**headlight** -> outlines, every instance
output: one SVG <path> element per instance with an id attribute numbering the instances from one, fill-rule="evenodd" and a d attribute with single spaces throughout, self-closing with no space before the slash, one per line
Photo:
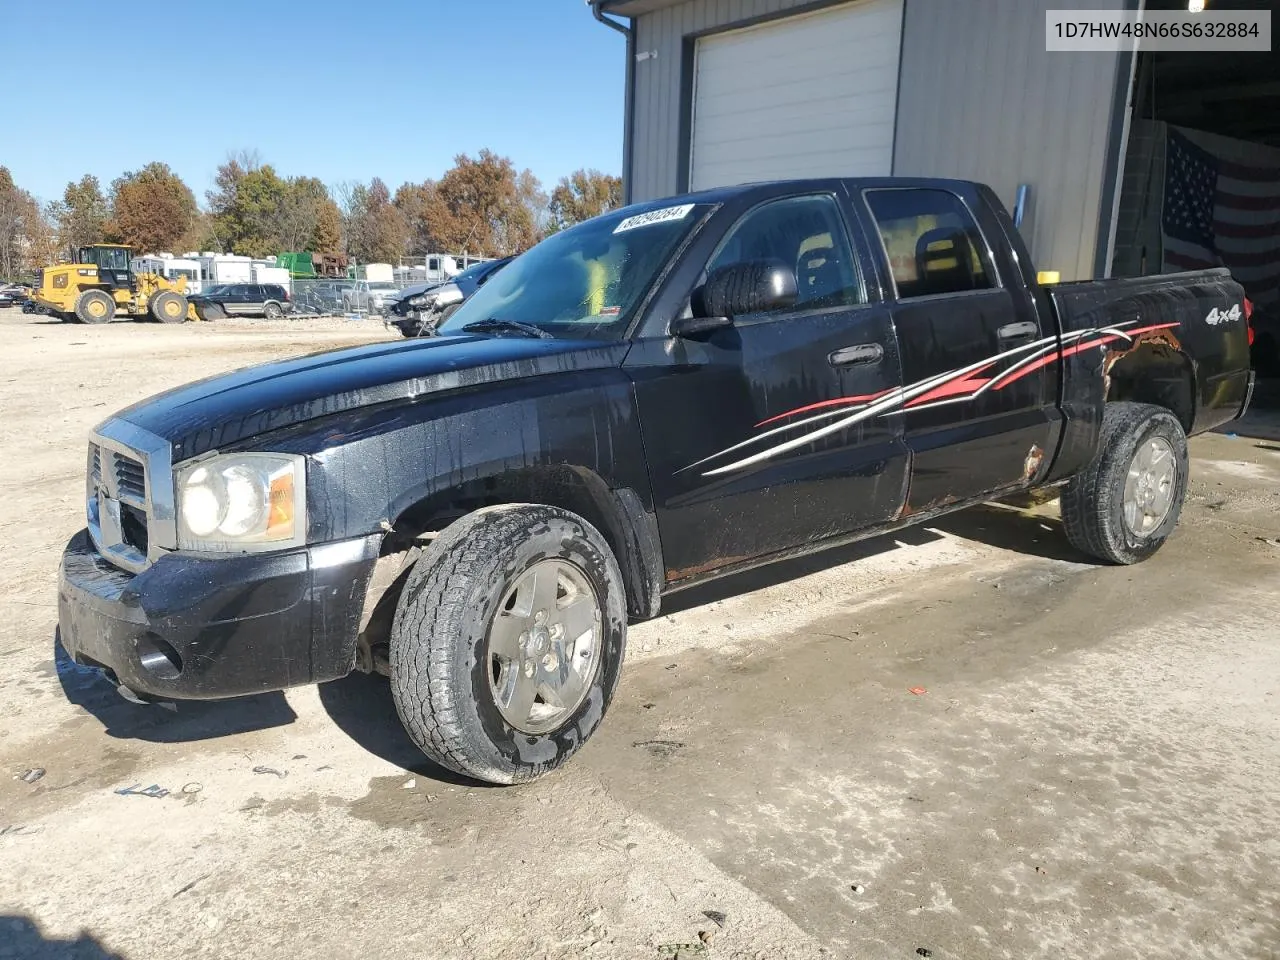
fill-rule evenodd
<path id="1" fill-rule="evenodd" d="M 304 544 L 306 528 L 305 458 L 293 455 L 248 453 L 217 456 L 179 470 L 176 481 L 179 549 L 198 551 L 245 552 L 277 549 Z"/>
<path id="2" fill-rule="evenodd" d="M 434 299 L 434 304 L 437 308 L 462 301 L 463 297 L 461 289 L 455 284 L 450 283 L 441 287 L 436 293 Z"/>

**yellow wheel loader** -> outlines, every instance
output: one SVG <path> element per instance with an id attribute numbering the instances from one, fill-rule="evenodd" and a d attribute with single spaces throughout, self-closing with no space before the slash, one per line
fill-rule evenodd
<path id="1" fill-rule="evenodd" d="M 179 323 L 188 319 L 190 309 L 186 296 L 186 278 L 171 280 L 154 273 L 134 273 L 130 266 L 131 252 L 129 247 L 112 245 L 91 245 L 78 248 L 76 263 L 51 266 L 40 270 L 32 298 L 43 311 L 58 316 L 65 321 L 96 324 L 110 322 L 115 316 L 148 317 L 163 323 Z"/>

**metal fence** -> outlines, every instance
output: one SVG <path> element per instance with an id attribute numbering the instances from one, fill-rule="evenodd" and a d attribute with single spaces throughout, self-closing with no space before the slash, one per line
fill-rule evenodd
<path id="1" fill-rule="evenodd" d="M 303 316 L 378 316 L 385 315 L 399 298 L 402 290 L 412 285 L 407 283 L 360 281 L 355 279 L 294 279 L 289 283 L 292 301 L 291 314 Z"/>

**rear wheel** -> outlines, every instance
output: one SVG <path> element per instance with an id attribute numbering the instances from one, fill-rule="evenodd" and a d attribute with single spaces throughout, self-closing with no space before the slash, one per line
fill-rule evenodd
<path id="1" fill-rule="evenodd" d="M 172 291 L 160 291 L 152 295 L 149 304 L 149 312 L 154 319 L 163 323 L 181 323 L 187 319 L 188 311 L 188 302 L 186 298 Z"/>
<path id="2" fill-rule="evenodd" d="M 282 307 L 278 303 L 272 302 L 267 302 L 264 306 L 264 318 L 272 320 L 280 319 L 283 315 Z"/>
<path id="3" fill-rule="evenodd" d="M 103 291 L 94 289 L 82 292 L 76 302 L 75 313 L 80 322 L 91 324 L 108 323 L 114 318 L 116 305 L 113 299 Z"/>
<path id="4" fill-rule="evenodd" d="M 564 510 L 540 505 L 516 505 L 483 509 L 456 522 L 435 539 L 413 567 L 397 605 L 390 643 L 391 684 L 396 707 L 411 737 L 424 752 L 442 766 L 479 780 L 508 784 L 531 780 L 561 765 L 580 748 L 600 724 L 617 686 L 625 650 L 626 612 L 622 579 L 616 560 L 600 533 L 583 519 Z"/>
<path id="5" fill-rule="evenodd" d="M 1064 487 L 1061 499 L 1062 515 L 1068 538 L 1080 551 L 1114 564 L 1133 564 L 1149 558 L 1162 546 L 1176 526 L 1185 497 L 1188 478 L 1188 458 L 1186 438 L 1180 422 L 1165 408 L 1145 404 L 1118 402 L 1106 404 L 1096 458 Z"/>

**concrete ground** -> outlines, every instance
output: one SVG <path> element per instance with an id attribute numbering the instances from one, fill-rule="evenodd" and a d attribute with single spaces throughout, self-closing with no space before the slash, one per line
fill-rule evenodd
<path id="1" fill-rule="evenodd" d="M 1280 953 L 1280 592 L 1280 443 L 1239 433 L 1193 440 L 1193 480 L 1180 531 L 1154 560 L 1133 568 L 1099 568 L 1072 552 L 1061 534 L 1055 508 L 980 507 L 927 528 L 732 579 L 672 599 L 661 619 L 632 628 L 629 665 L 606 724 L 569 767 L 525 789 L 479 788 L 429 766 L 398 727 L 385 681 L 357 676 L 321 687 L 221 704 L 133 707 L 55 648 L 55 570 L 61 546 L 82 524 L 86 430 L 116 408 L 170 385 L 262 360 L 385 335 L 380 328 L 339 322 L 66 326 L 8 311 L 0 319 L 0 958 L 376 957 L 611 958 L 1274 958 Z M 162 797 L 117 792 L 154 786 L 170 791 Z"/>

